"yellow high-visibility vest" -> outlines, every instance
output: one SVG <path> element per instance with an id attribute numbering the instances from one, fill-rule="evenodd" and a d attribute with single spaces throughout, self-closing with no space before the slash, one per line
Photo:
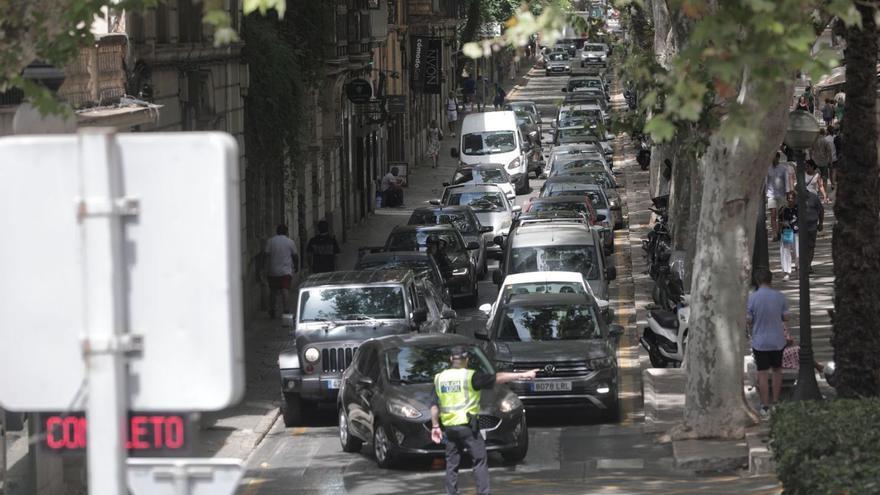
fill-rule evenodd
<path id="1" fill-rule="evenodd" d="M 480 391 L 473 388 L 472 381 L 474 370 L 455 368 L 450 368 L 436 375 L 434 379 L 435 389 L 439 399 L 440 416 L 441 422 L 444 426 L 459 426 L 468 424 L 468 414 L 477 415 L 479 411 L 480 399 Z"/>

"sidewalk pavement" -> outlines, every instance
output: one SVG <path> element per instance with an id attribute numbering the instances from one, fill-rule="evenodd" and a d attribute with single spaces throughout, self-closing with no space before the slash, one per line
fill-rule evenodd
<path id="1" fill-rule="evenodd" d="M 246 390 L 244 399 L 237 405 L 220 411 L 202 414 L 201 429 L 196 436 L 194 456 L 246 459 L 269 431 L 279 415 L 278 409 L 280 394 L 277 360 L 279 352 L 288 340 L 290 329 L 283 327 L 280 319 L 271 320 L 263 314 L 245 325 Z M 347 242 L 342 243 L 337 265 L 342 269 L 351 269 L 357 261 L 359 247 L 382 245 L 395 225 L 406 222 L 414 207 L 422 206 L 430 199 L 439 198 L 442 192 L 441 184 L 451 178 L 458 162 L 450 156 L 450 148 L 458 146 L 456 136 L 448 136 L 442 141 L 438 168 L 432 170 L 430 158 L 421 161 L 410 168 L 409 183 L 404 196 L 405 207 L 381 208 L 347 233 Z M 531 64 L 524 64 L 517 80 L 508 82 L 505 87 L 509 92 L 531 68 Z"/>
<path id="2" fill-rule="evenodd" d="M 774 474 L 774 467 L 767 443 L 769 433 L 766 422 L 750 430 L 744 441 L 719 442 L 708 440 L 673 441 L 673 447 L 677 467 L 699 470 L 729 470 L 738 466 L 748 467 L 751 474 Z M 831 234 L 834 224 L 833 209 L 827 205 L 824 228 L 818 237 L 813 265 L 815 273 L 811 275 L 811 319 L 814 355 L 817 362 L 824 363 L 832 358 L 833 350 L 830 344 L 831 326 L 828 310 L 833 308 L 833 263 L 831 253 Z M 646 307 L 653 302 L 651 292 L 653 281 L 648 277 L 645 259 L 641 253 L 640 240 L 646 237 L 651 219 L 648 174 L 633 166 L 627 166 L 626 173 L 628 192 L 626 200 L 630 210 L 630 243 L 633 249 L 632 259 L 638 327 L 646 326 Z M 681 419 L 684 406 L 684 375 L 681 369 L 652 369 L 646 354 L 642 349 L 641 356 L 643 375 L 646 432 L 664 433 Z M 790 304 L 789 330 L 796 342 L 800 339 L 799 286 L 796 271 L 790 281 L 783 281 L 780 262 L 779 243 L 770 240 L 770 263 L 774 276 L 774 286 L 786 295 Z M 744 393 L 748 402 L 757 409 L 760 405 L 752 377 L 745 375 Z M 821 376 L 816 376 L 821 390 L 826 397 L 834 397 L 834 391 Z M 744 341 L 743 358 L 750 355 L 749 341 Z M 782 401 L 790 398 L 791 388 L 783 389 Z M 786 376 L 795 377 L 797 372 L 789 371 Z"/>

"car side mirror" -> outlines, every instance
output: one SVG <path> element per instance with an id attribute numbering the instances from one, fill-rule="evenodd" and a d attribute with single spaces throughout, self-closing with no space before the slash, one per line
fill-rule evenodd
<path id="1" fill-rule="evenodd" d="M 492 277 L 493 281 L 496 285 L 500 285 L 502 283 L 502 279 L 500 270 L 495 270 Z"/>
<path id="2" fill-rule="evenodd" d="M 474 338 L 480 340 L 489 340 L 489 335 L 486 329 L 484 328 L 479 328 L 474 330 Z"/>
<path id="3" fill-rule="evenodd" d="M 441 201 L 438 199 L 432 199 L 428 201 L 428 203 L 435 206 L 439 206 L 441 205 Z"/>
<path id="4" fill-rule="evenodd" d="M 520 205 L 516 205 L 512 206 L 512 212 L 517 214 L 521 212 L 522 210 L 522 206 Z"/>
<path id="5" fill-rule="evenodd" d="M 488 233 L 493 231 L 495 229 L 491 226 L 481 226 L 479 230 L 481 234 L 482 233 Z"/>
<path id="6" fill-rule="evenodd" d="M 488 303 L 483 303 L 485 304 L 480 305 L 478 309 L 482 312 L 488 315 L 491 311 L 492 305 Z"/>
<path id="7" fill-rule="evenodd" d="M 466 244 L 466 249 L 469 250 L 476 250 L 480 248 L 480 246 L 479 242 L 475 241 L 471 241 Z"/>
<path id="8" fill-rule="evenodd" d="M 503 249 L 504 247 L 504 239 L 502 235 L 498 235 L 493 238 L 493 241 L 495 244 Z"/>
<path id="9" fill-rule="evenodd" d="M 606 216 L 603 214 L 596 214 L 596 220 L 599 222 L 605 221 L 606 220 Z"/>
<path id="10" fill-rule="evenodd" d="M 609 335 L 613 337 L 618 337 L 624 334 L 624 327 L 620 325 L 610 325 L 609 330 Z"/>
<path id="11" fill-rule="evenodd" d="M 447 187 L 451 184 L 448 182 L 442 182 L 442 186 Z"/>
<path id="12" fill-rule="evenodd" d="M 457 312 L 454 310 L 450 309 L 446 309 L 441 312 L 441 318 L 444 319 L 451 319 L 453 320 L 457 318 Z"/>
<path id="13" fill-rule="evenodd" d="M 605 271 L 606 273 L 606 278 L 608 281 L 612 281 L 616 279 L 616 267 L 612 266 L 608 266 Z"/>
<path id="14" fill-rule="evenodd" d="M 416 308 L 412 313 L 412 320 L 416 325 L 424 323 L 427 319 L 427 309 L 423 308 Z"/>
<path id="15" fill-rule="evenodd" d="M 451 157 L 453 158 L 457 158 L 460 156 L 459 151 L 457 148 L 451 148 L 450 153 Z"/>

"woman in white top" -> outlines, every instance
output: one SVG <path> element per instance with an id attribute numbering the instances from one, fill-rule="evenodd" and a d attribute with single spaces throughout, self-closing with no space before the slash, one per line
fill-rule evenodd
<path id="1" fill-rule="evenodd" d="M 432 157 L 433 163 L 432 168 L 437 168 L 440 149 L 440 142 L 443 138 L 443 134 L 435 120 L 433 120 L 428 130 L 429 143 L 428 150 L 428 154 Z"/>

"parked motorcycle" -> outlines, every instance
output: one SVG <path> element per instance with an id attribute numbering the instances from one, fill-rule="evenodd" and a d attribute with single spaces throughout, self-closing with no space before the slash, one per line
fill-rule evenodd
<path id="1" fill-rule="evenodd" d="M 647 318 L 648 326 L 644 328 L 640 343 L 648 353 L 652 367 L 663 368 L 670 366 L 680 367 L 684 359 L 688 336 L 688 326 L 690 310 L 689 303 L 689 296 L 685 295 L 672 311 L 660 309 L 650 310 Z"/>
<path id="2" fill-rule="evenodd" d="M 656 197 L 652 199 L 654 206 L 651 210 L 658 216 L 658 219 L 649 233 L 647 239 L 642 240 L 642 247 L 646 254 L 646 259 L 649 270 L 649 274 L 653 280 L 657 280 L 661 267 L 668 266 L 669 261 L 671 254 L 671 234 L 668 223 L 668 215 L 667 211 L 669 195 Z"/>
<path id="3" fill-rule="evenodd" d="M 651 145 L 649 139 L 646 135 L 639 136 L 639 147 L 637 155 L 637 162 L 640 166 L 641 170 L 648 170 L 650 166 L 651 156 Z"/>

